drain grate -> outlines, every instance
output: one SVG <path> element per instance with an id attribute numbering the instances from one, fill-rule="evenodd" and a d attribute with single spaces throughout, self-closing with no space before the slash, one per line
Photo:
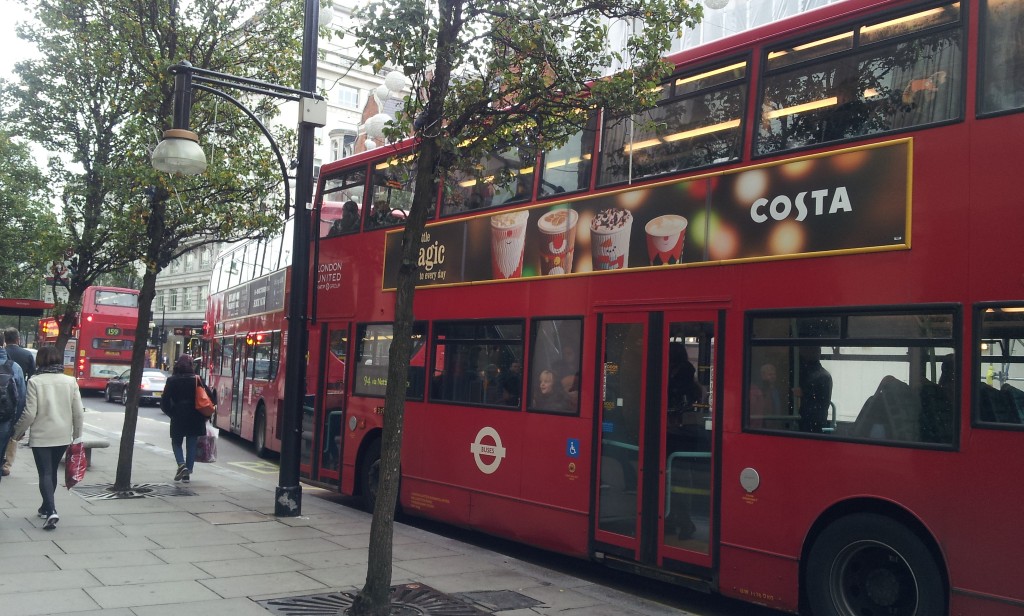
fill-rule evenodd
<path id="1" fill-rule="evenodd" d="M 115 492 L 110 490 L 111 484 L 101 484 L 81 485 L 73 487 L 70 491 L 87 500 L 106 500 L 177 496 L 194 496 L 196 493 L 188 489 L 168 484 L 151 483 L 147 484 L 134 484 L 128 492 Z"/>
<path id="2" fill-rule="evenodd" d="M 422 584 L 411 583 L 391 587 L 391 616 L 480 616 L 488 613 Z M 269 611 L 280 616 L 337 616 L 352 605 L 356 593 L 329 593 L 268 600 L 257 602 Z"/>

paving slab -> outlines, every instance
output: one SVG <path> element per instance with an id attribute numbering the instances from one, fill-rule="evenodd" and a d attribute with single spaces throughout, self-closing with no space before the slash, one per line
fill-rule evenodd
<path id="1" fill-rule="evenodd" d="M 240 544 L 231 545 L 212 545 L 183 548 L 174 548 L 154 550 L 151 553 L 154 557 L 168 563 L 186 562 L 197 563 L 229 559 L 235 559 L 254 558 L 260 555 Z"/>
<path id="2" fill-rule="evenodd" d="M 95 610 L 100 607 L 83 589 L 64 589 L 17 593 L 4 596 L 4 603 L 3 610 L 4 616 L 28 616 L 49 615 L 57 613 L 71 613 Z"/>
<path id="3" fill-rule="evenodd" d="M 282 573 L 266 574 L 202 580 L 201 583 L 222 597 L 228 598 L 247 597 L 258 595 L 272 589 L 277 593 L 288 593 L 301 594 L 307 592 L 312 593 L 328 587 L 310 577 L 297 572 L 284 572 Z"/>
<path id="4" fill-rule="evenodd" d="M 266 556 L 204 562 L 195 564 L 210 576 L 219 578 L 272 573 L 292 572 L 309 569 L 308 565 L 286 556 Z"/>
<path id="5" fill-rule="evenodd" d="M 104 608 L 114 608 L 156 605 L 176 605 L 218 599 L 218 595 L 196 581 L 169 582 L 91 588 L 86 591 L 98 605 Z"/>
<path id="6" fill-rule="evenodd" d="M 191 564 L 185 563 L 159 564 L 113 567 L 90 569 L 91 573 L 106 586 L 114 586 L 192 580 L 197 580 L 206 577 L 205 572 Z"/>

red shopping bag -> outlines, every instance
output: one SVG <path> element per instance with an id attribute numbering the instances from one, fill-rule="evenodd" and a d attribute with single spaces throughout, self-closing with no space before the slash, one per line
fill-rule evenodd
<path id="1" fill-rule="evenodd" d="M 68 448 L 65 461 L 65 485 L 68 490 L 83 480 L 85 476 L 87 466 L 86 455 L 84 444 L 81 439 L 77 439 Z"/>

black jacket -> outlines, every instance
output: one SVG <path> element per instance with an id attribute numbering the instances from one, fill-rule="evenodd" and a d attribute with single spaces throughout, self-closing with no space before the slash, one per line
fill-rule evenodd
<path id="1" fill-rule="evenodd" d="M 193 372 L 183 374 L 174 374 L 167 379 L 161 401 L 161 410 L 171 418 L 170 427 L 170 437 L 175 438 L 206 435 L 206 418 L 195 409 L 195 395 L 197 384 L 203 386 L 209 395 L 210 391 Z"/>

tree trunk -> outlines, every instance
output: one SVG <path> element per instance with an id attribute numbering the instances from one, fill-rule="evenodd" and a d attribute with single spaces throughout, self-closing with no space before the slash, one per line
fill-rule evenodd
<path id="1" fill-rule="evenodd" d="M 135 437 L 137 425 L 139 401 L 139 392 L 149 336 L 149 325 L 152 320 L 152 305 L 155 294 L 156 277 L 160 269 L 159 248 L 163 240 L 166 199 L 157 197 L 152 200 L 152 209 L 147 224 L 147 237 L 149 241 L 145 260 L 146 268 L 139 297 L 138 320 L 132 354 L 130 379 L 125 394 L 127 396 L 116 471 L 115 483 L 110 489 L 115 492 L 128 492 L 131 488 L 131 477 Z M 169 460 L 168 469 L 174 467 Z"/>

